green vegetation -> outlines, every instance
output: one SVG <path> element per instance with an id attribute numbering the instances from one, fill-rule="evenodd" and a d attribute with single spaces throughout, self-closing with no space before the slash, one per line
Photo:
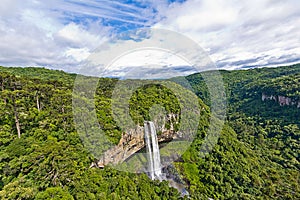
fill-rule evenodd
<path id="1" fill-rule="evenodd" d="M 224 81 L 228 98 L 228 109 L 227 124 L 224 128 L 218 143 L 211 154 L 202 159 L 196 156 L 192 157 L 195 153 L 191 153 L 187 152 L 183 157 L 185 162 L 192 162 L 186 167 L 184 163 L 179 163 L 185 177 L 193 177 L 191 193 L 206 197 L 213 197 L 217 199 L 272 199 L 276 198 L 283 199 L 298 199 L 300 191 L 299 184 L 300 175 L 299 170 L 300 166 L 299 159 L 300 147 L 299 143 L 300 131 L 299 124 L 300 110 L 293 106 L 280 106 L 278 102 L 272 101 L 262 101 L 262 93 L 287 96 L 295 99 L 299 99 L 299 82 L 300 65 L 284 67 L 256 69 L 236 71 L 221 71 Z M 204 84 L 200 74 L 197 74 L 187 77 L 196 91 L 205 91 L 198 94 L 205 100 L 210 98 L 204 94 L 209 94 L 205 87 L 198 87 Z M 189 150 L 197 149 L 197 146 L 193 147 Z"/>
<path id="2" fill-rule="evenodd" d="M 84 148 L 73 124 L 72 107 L 72 83 L 74 77 L 60 72 L 47 70 L 43 69 L 30 69 L 36 72 L 32 74 L 28 73 L 23 69 L 0 68 L 5 72 L 0 72 L 0 87 L 1 91 L 0 112 L 0 191 L 0 199 L 121 199 L 169 199 L 176 199 L 179 195 L 176 189 L 168 187 L 167 182 L 151 181 L 145 174 L 139 175 L 120 172 L 107 167 L 103 170 L 89 167 L 96 159 Z M 97 106 L 106 111 L 109 107 L 109 97 L 114 80 L 108 79 L 100 79 L 101 85 L 97 91 L 98 96 L 95 101 Z M 112 126 L 114 122 L 108 112 L 103 115 L 99 112 L 99 122 L 107 129 L 107 134 L 111 134 L 113 130 Z M 33 74 L 39 74 L 40 70 L 44 74 L 41 80 Z M 117 127 L 116 132 L 121 134 Z"/>
<path id="3" fill-rule="evenodd" d="M 91 164 L 97 159 L 84 147 L 74 125 L 72 111 L 72 92 L 75 75 L 57 71 L 35 68 L 0 68 L 0 199 L 178 199 L 180 195 L 177 190 L 169 187 L 167 182 L 152 181 L 144 174 L 132 174 L 105 167 L 104 169 L 90 168 Z M 299 159 L 300 147 L 299 141 L 300 133 L 300 110 L 293 106 L 280 106 L 276 101 L 261 101 L 261 93 L 286 96 L 298 101 L 299 95 L 300 65 L 285 67 L 256 69 L 236 71 L 221 71 L 224 81 L 228 102 L 226 123 L 223 129 L 218 143 L 210 154 L 205 155 L 200 150 L 209 125 L 209 108 L 199 100 L 199 106 L 203 108 L 196 138 L 182 157 L 173 164 L 184 181 L 192 199 L 300 199 L 300 187 Z M 181 109 L 173 91 L 161 85 L 153 84 L 137 88 L 130 99 L 130 116 L 137 125 L 151 118 L 151 107 L 158 104 L 163 106 L 166 113 L 180 114 Z M 115 79 L 101 78 L 96 91 L 95 102 L 98 122 L 112 143 L 118 143 L 123 131 L 114 119 L 111 109 L 113 91 L 118 81 Z M 197 94 L 206 105 L 210 105 L 209 92 L 200 74 L 196 74 L 186 77 Z"/>

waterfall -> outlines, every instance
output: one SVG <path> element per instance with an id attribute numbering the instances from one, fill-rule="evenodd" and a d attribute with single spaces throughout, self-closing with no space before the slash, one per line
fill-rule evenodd
<path id="1" fill-rule="evenodd" d="M 170 171 L 166 171 L 166 167 L 164 173 L 162 173 L 162 168 L 161 164 L 159 146 L 154 123 L 150 121 L 145 121 L 144 124 L 144 135 L 146 147 L 148 163 L 148 169 L 149 175 L 152 180 L 157 179 L 161 181 L 163 180 L 167 180 L 169 182 L 169 186 L 175 188 L 181 193 L 181 197 L 188 196 L 189 196 L 189 192 L 185 189 L 185 187 L 180 179 L 179 182 L 178 181 L 179 175 L 174 173 L 175 168 L 174 169 Z"/>
<path id="2" fill-rule="evenodd" d="M 145 138 L 146 147 L 147 151 L 148 163 L 148 169 L 150 176 L 151 179 L 154 180 L 156 178 L 160 180 L 162 177 L 162 172 L 160 158 L 160 154 L 158 142 L 156 132 L 156 130 L 153 122 L 147 121 L 148 122 L 144 122 Z"/>

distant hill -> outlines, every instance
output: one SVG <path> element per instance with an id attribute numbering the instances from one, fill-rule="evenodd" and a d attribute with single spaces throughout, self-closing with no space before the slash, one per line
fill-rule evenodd
<path id="1" fill-rule="evenodd" d="M 71 84 L 77 76 L 78 75 L 74 74 L 67 73 L 61 70 L 53 70 L 44 68 L 32 67 L 4 67 L 0 66 L 0 72 L 5 72 L 9 73 L 18 77 L 18 76 L 26 78 L 35 79 L 40 79 L 46 81 L 62 81 L 66 84 Z"/>

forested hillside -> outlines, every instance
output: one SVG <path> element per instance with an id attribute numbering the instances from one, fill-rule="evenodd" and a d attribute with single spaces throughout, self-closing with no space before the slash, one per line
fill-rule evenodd
<path id="1" fill-rule="evenodd" d="M 89 167 L 97 159 L 84 147 L 75 129 L 72 113 L 72 95 L 73 85 L 76 75 L 63 72 L 37 68 L 10 68 L 0 67 L 0 176 L 0 199 L 179 199 L 181 194 L 175 189 L 169 187 L 167 182 L 152 181 L 144 174 L 133 174 L 117 171 L 109 167 L 102 169 Z M 203 157 L 200 148 L 209 125 L 209 93 L 200 74 L 196 74 L 186 77 L 199 97 L 199 103 L 204 109 L 196 138 L 186 153 L 174 165 L 189 191 L 191 199 L 300 199 L 300 187 L 299 159 L 300 147 L 299 139 L 300 135 L 300 109 L 295 106 L 280 106 L 276 101 L 262 101 L 262 94 L 287 96 L 299 101 L 299 89 L 300 65 L 286 67 L 257 69 L 237 71 L 221 71 L 224 80 L 227 96 L 227 118 L 218 143 L 210 154 Z M 140 123 L 149 116 L 149 104 L 160 103 L 166 107 L 167 112 L 180 113 L 178 103 L 169 89 L 156 85 L 138 89 L 131 99 L 131 115 L 136 123 Z M 117 79 L 101 78 L 96 92 L 95 103 L 99 123 L 111 141 L 117 144 L 123 131 L 116 124 L 111 113 L 111 96 Z M 149 99 L 149 93 L 159 93 L 153 100 Z M 201 98 L 207 106 L 203 105 Z"/>
<path id="2" fill-rule="evenodd" d="M 287 96 L 299 100 L 300 85 L 297 84 L 300 71 L 300 65 L 283 67 L 255 69 L 235 71 L 221 71 L 227 93 L 228 105 L 227 123 L 231 130 L 225 132 L 235 134 L 222 141 L 223 134 L 219 142 L 223 145 L 215 146 L 215 151 L 224 148 L 234 147 L 234 143 L 225 145 L 222 143 L 230 138 L 243 147 L 239 151 L 236 147 L 230 154 L 233 157 L 229 163 L 232 168 L 224 167 L 226 161 L 222 160 L 218 162 L 215 160 L 213 165 L 221 167 L 221 178 L 216 178 L 215 183 L 210 186 L 215 189 L 218 182 L 220 188 L 224 189 L 224 184 L 227 189 L 224 191 L 235 191 L 236 198 L 243 196 L 246 199 L 272 199 L 276 198 L 285 199 L 299 199 L 299 182 L 300 175 L 299 171 L 300 135 L 299 123 L 300 115 L 300 109 L 295 106 L 280 106 L 278 102 L 272 101 L 262 101 L 262 93 Z M 191 83 L 196 93 L 203 99 L 205 103 L 209 104 L 209 96 L 200 74 L 197 74 L 186 77 Z M 214 152 L 204 159 L 208 161 L 211 156 L 215 159 L 218 157 L 224 159 L 224 149 L 221 156 L 214 156 Z M 228 185 L 229 181 L 222 177 L 226 174 L 229 175 L 234 184 Z M 211 175 L 215 178 L 217 172 L 213 169 Z M 231 174 L 237 170 L 238 175 Z M 245 150 L 244 154 L 240 155 L 238 154 Z M 217 192 L 222 195 L 226 192 Z M 226 198 L 233 198 L 233 195 Z"/>

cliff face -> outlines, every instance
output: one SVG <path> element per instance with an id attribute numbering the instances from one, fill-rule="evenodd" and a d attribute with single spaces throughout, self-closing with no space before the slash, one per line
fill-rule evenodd
<path id="1" fill-rule="evenodd" d="M 280 106 L 297 106 L 295 107 L 300 108 L 300 101 L 298 101 L 298 102 L 294 100 L 289 97 L 287 97 L 279 95 L 278 96 L 272 95 L 267 95 L 263 93 L 262 96 L 262 101 L 271 100 L 272 100 L 279 103 Z"/>
<path id="2" fill-rule="evenodd" d="M 123 134 L 117 146 L 114 147 L 105 152 L 104 153 L 102 157 L 100 158 L 97 164 L 101 168 L 108 164 L 117 164 L 122 162 L 129 158 L 132 155 L 140 150 L 145 147 L 144 134 L 144 127 L 140 126 L 135 127 L 137 128 L 131 130 L 126 133 L 123 133 Z M 167 142 L 180 137 L 180 134 L 174 130 L 174 126 L 173 125 L 174 121 L 177 121 L 177 115 L 170 114 L 166 116 L 166 120 L 170 122 L 171 125 L 168 131 L 164 126 L 160 127 L 159 126 L 159 131 L 163 132 L 157 136 L 158 138 L 158 142 Z"/>

